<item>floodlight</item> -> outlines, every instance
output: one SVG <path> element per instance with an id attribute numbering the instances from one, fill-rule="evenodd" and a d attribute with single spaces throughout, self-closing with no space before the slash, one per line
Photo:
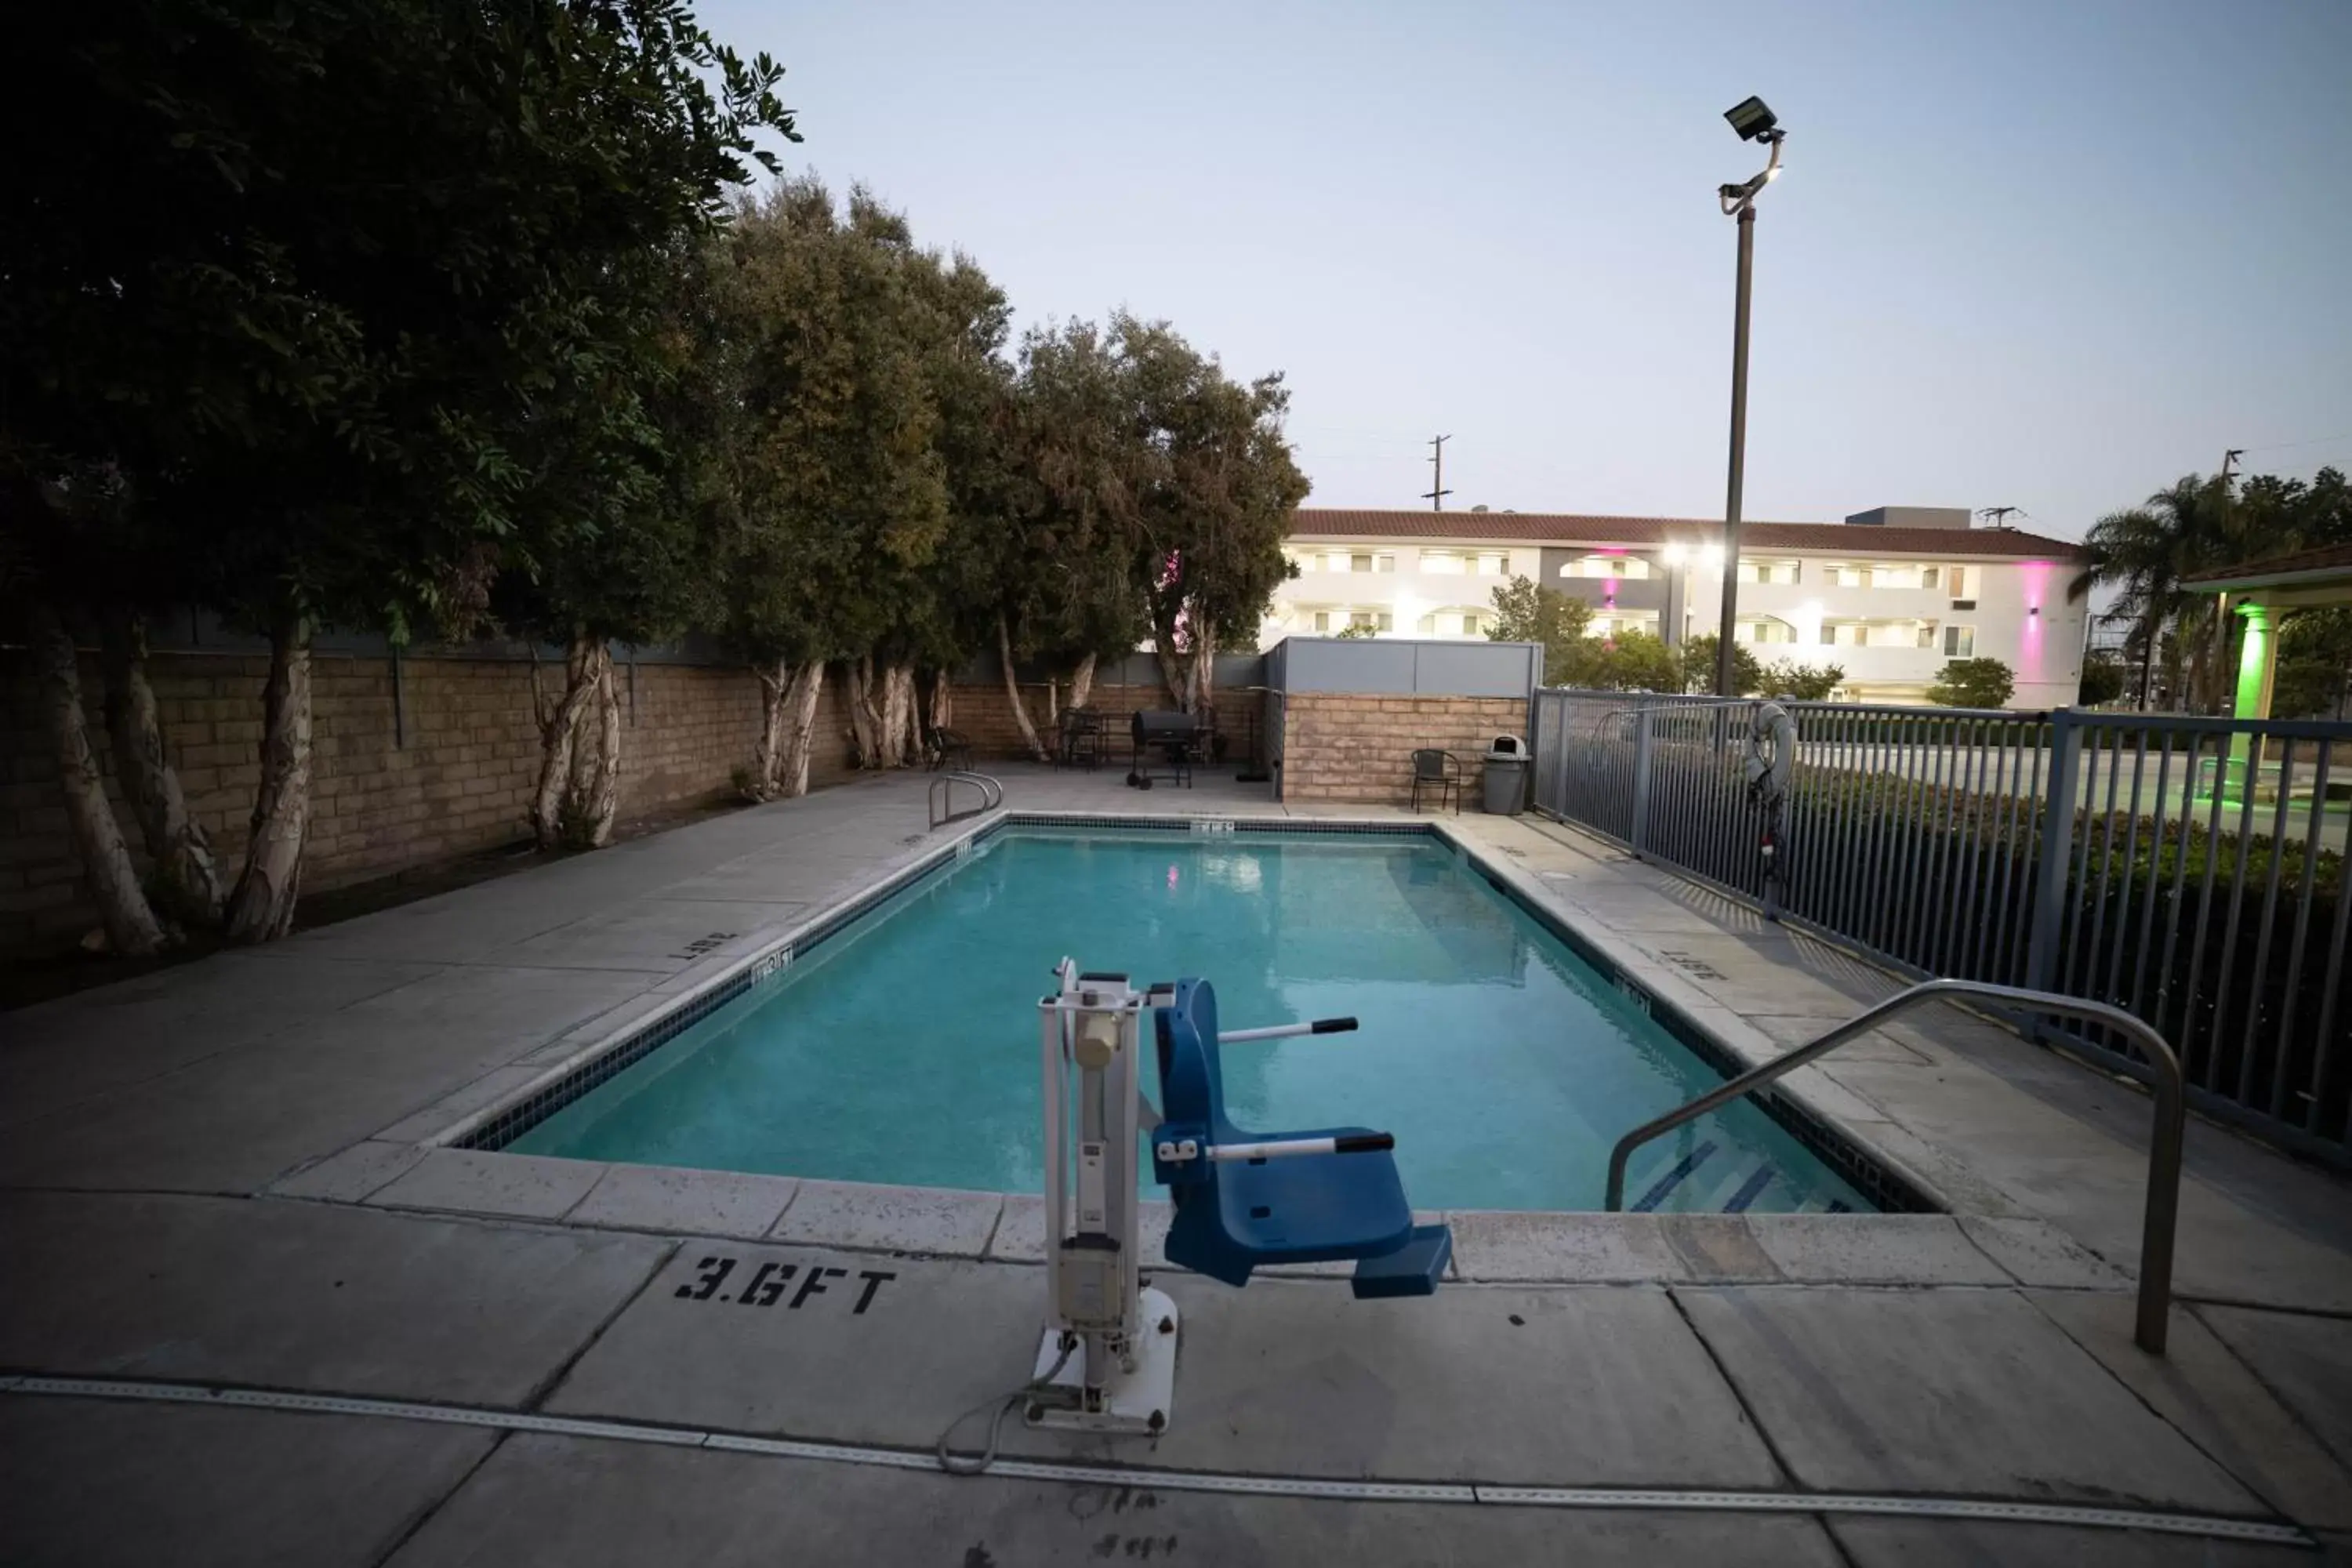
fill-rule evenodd
<path id="1" fill-rule="evenodd" d="M 1726 112 L 1725 117 L 1738 135 L 1743 140 L 1757 140 L 1769 135 L 1776 127 L 1777 118 L 1760 98 L 1752 96 Z"/>

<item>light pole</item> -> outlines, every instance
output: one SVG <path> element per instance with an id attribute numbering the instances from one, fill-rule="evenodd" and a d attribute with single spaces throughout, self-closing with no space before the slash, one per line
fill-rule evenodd
<path id="1" fill-rule="evenodd" d="M 1725 117 L 1742 140 L 1762 141 L 1770 149 L 1767 168 L 1743 184 L 1721 185 L 1718 193 L 1724 215 L 1736 217 L 1738 227 L 1738 261 L 1729 453 L 1716 688 L 1718 697 L 1735 697 L 1734 648 L 1743 480 L 1755 199 L 1780 170 L 1780 152 L 1785 132 L 1778 128 L 1775 116 L 1760 98 L 1751 97 L 1727 112 Z"/>

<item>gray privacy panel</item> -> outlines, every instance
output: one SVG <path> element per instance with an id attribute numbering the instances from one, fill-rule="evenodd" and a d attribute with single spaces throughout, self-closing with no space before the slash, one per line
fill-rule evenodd
<path id="1" fill-rule="evenodd" d="M 1284 639 L 1266 658 L 1267 684 L 1290 692 L 1527 698 L 1532 693 L 1541 652 L 1539 645 L 1526 643 L 1476 643 L 1388 639 L 1292 638 Z"/>

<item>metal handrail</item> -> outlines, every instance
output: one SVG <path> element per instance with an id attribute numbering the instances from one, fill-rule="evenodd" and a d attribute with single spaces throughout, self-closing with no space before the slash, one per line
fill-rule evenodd
<path id="1" fill-rule="evenodd" d="M 2041 1014 L 2095 1022 L 2128 1036 L 2141 1047 L 2155 1072 L 2155 1114 L 2143 1227 L 2136 1342 L 2151 1354 L 2164 1353 L 2185 1133 L 2185 1090 L 2179 1060 L 2160 1033 L 2141 1019 L 2112 1005 L 2048 993 L 1966 980 L 1938 979 L 1916 984 L 1785 1054 L 1633 1131 L 1617 1142 L 1609 1159 L 1605 1207 L 1614 1213 L 1622 1207 L 1627 1163 L 1634 1149 L 1810 1062 L 1891 1016 L 1925 1002 L 1951 997 L 1975 998 Z"/>
<path id="2" fill-rule="evenodd" d="M 930 830 L 966 818 L 983 815 L 1002 805 L 1004 793 L 1001 782 L 991 775 L 959 769 L 935 776 L 929 786 L 929 813 Z M 960 811 L 954 809 L 953 786 L 959 783 L 978 786 L 982 804 Z"/>

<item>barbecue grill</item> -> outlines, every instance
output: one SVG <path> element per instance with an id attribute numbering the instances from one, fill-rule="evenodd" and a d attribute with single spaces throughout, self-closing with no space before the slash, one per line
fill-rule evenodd
<path id="1" fill-rule="evenodd" d="M 1152 788 L 1154 760 L 1165 764 L 1171 781 L 1191 788 L 1192 767 L 1206 732 L 1197 715 L 1181 711 L 1139 711 L 1131 718 L 1131 764 L 1126 782 L 1132 787 Z"/>

